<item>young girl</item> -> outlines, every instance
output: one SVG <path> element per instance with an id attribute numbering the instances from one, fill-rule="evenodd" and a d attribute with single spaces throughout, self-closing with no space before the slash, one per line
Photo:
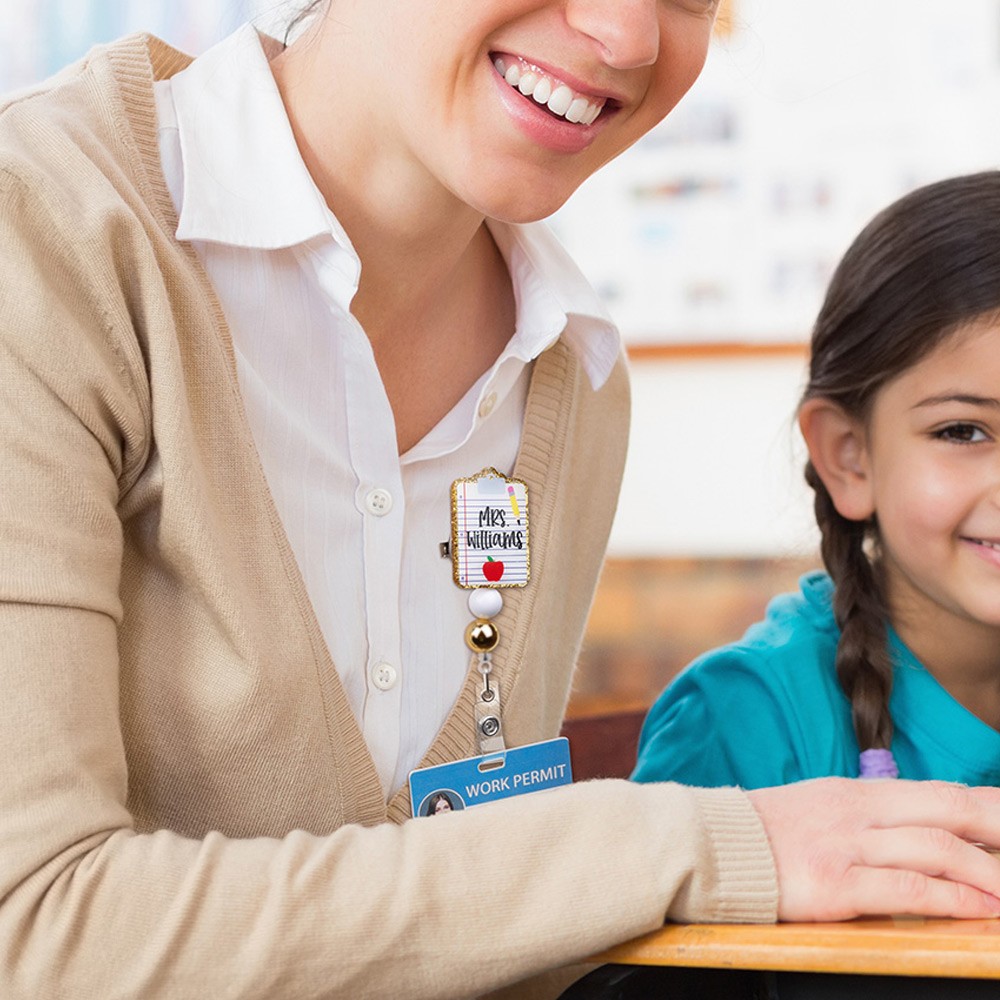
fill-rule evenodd
<path id="1" fill-rule="evenodd" d="M 850 247 L 833 278 L 813 334 L 809 380 L 798 412 L 809 455 L 805 478 L 813 489 L 827 574 L 805 575 L 799 593 L 776 598 L 740 641 L 703 656 L 680 675 L 655 703 L 643 728 L 635 777 L 638 781 L 675 780 L 698 785 L 756 787 L 826 775 L 943 779 L 970 784 L 1000 784 L 1000 173 L 989 172 L 933 183 L 899 200 L 875 218 Z"/>

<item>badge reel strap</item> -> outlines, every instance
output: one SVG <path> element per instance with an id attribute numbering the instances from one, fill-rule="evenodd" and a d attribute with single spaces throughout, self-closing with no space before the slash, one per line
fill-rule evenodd
<path id="1" fill-rule="evenodd" d="M 466 631 L 466 642 L 474 654 L 472 664 L 482 677 L 482 685 L 478 691 L 474 715 L 477 742 L 480 754 L 485 755 L 506 751 L 502 729 L 502 713 L 499 684 L 491 680 L 492 666 L 492 652 L 499 640 L 499 631 L 493 623 L 477 615 L 476 620 L 470 624 Z M 473 603 L 472 596 L 484 593 L 475 590 L 470 597 L 470 607 Z"/>
<path id="2" fill-rule="evenodd" d="M 500 640 L 500 630 L 493 620 L 503 609 L 502 588 L 526 586 L 529 575 L 528 513 L 527 485 L 523 481 L 506 478 L 493 468 L 486 468 L 475 476 L 455 481 L 452 486 L 452 528 L 451 549 L 454 583 L 469 591 L 468 604 L 473 620 L 465 630 L 465 643 L 473 654 L 470 669 L 477 670 L 482 680 L 478 690 L 473 721 L 480 755 L 494 754 L 506 750 L 502 728 L 501 690 L 493 675 L 492 654 Z"/>

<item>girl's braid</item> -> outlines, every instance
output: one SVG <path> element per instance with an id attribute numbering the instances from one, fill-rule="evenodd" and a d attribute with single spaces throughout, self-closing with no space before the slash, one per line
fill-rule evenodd
<path id="1" fill-rule="evenodd" d="M 889 706 L 893 675 L 885 628 L 886 610 L 881 585 L 864 546 L 873 526 L 870 522 L 851 521 L 840 515 L 810 461 L 806 467 L 806 480 L 815 492 L 814 511 L 821 534 L 821 551 L 824 563 L 835 584 L 833 607 L 836 621 L 841 631 L 835 664 L 841 686 L 851 703 L 853 723 L 860 750 L 890 748 L 893 730 Z"/>

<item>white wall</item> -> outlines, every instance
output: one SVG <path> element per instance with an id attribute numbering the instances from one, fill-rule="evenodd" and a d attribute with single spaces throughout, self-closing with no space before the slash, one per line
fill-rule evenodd
<path id="1" fill-rule="evenodd" d="M 769 557 L 810 554 L 817 550 L 818 537 L 811 514 L 811 494 L 801 478 L 805 451 L 793 417 L 803 383 L 806 362 L 792 357 L 756 359 L 641 362 L 633 364 L 633 429 L 621 499 L 611 541 L 612 556 L 726 556 Z"/>

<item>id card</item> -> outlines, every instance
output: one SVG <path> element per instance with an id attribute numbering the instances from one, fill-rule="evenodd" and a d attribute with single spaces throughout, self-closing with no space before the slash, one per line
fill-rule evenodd
<path id="1" fill-rule="evenodd" d="M 413 816 L 433 816 L 443 812 L 462 810 L 487 802 L 572 783 L 572 774 L 568 741 L 564 736 L 554 739 L 511 749 L 495 754 L 473 757 L 410 772 L 409 783 Z"/>

